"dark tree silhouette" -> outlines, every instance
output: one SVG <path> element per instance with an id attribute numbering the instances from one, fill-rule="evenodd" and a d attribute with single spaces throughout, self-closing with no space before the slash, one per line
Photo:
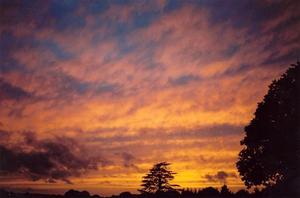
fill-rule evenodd
<path id="1" fill-rule="evenodd" d="M 197 194 L 201 197 L 217 197 L 219 196 L 219 192 L 218 189 L 211 187 L 207 187 L 203 189 Z"/>
<path id="2" fill-rule="evenodd" d="M 195 193 L 192 191 L 188 189 L 183 189 L 181 193 L 181 197 L 186 198 L 191 198 L 195 196 Z"/>
<path id="3" fill-rule="evenodd" d="M 288 187 L 299 179 L 299 158 L 300 154 L 299 149 L 299 105 L 297 108 L 299 101 L 299 77 L 300 61 L 293 65 L 282 75 L 280 79 L 273 81 L 269 87 L 269 91 L 264 97 L 263 101 L 259 103 L 253 118 L 248 126 L 245 127 L 246 136 L 240 143 L 246 147 L 239 153 L 239 158 L 236 165 L 243 181 L 248 188 L 259 185 L 263 185 L 267 187 L 274 186 L 274 184 L 279 184 L 286 183 Z"/>
<path id="4" fill-rule="evenodd" d="M 150 193 L 165 192 L 175 190 L 174 187 L 178 187 L 178 185 L 168 183 L 174 179 L 174 174 L 177 174 L 169 169 L 169 167 L 170 163 L 164 162 L 160 162 L 162 163 L 155 164 L 153 167 L 146 176 L 143 177 L 142 184 L 142 189 L 138 190 L 142 193 Z"/>
<path id="5" fill-rule="evenodd" d="M 120 192 L 119 198 L 132 198 L 133 197 L 131 193 L 129 192 L 122 192 L 121 194 Z"/>
<path id="6" fill-rule="evenodd" d="M 243 189 L 240 190 L 235 193 L 235 197 L 240 198 L 246 198 L 250 196 L 248 191 L 247 191 Z"/>
<path id="7" fill-rule="evenodd" d="M 228 189 L 227 185 L 224 184 L 221 188 L 220 195 L 223 197 L 231 197 L 232 196 L 232 192 Z"/>
<path id="8" fill-rule="evenodd" d="M 89 198 L 90 196 L 89 192 L 85 191 L 82 191 L 82 192 L 71 189 L 72 190 L 67 191 L 64 195 L 65 197 L 70 198 Z"/>

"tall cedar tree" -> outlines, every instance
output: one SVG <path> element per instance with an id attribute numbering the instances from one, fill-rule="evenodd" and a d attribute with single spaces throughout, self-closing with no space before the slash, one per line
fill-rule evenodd
<path id="1" fill-rule="evenodd" d="M 300 135 L 299 121 L 299 94 L 300 92 L 299 87 L 300 63 L 298 60 L 297 63 L 292 65 L 278 80 L 274 80 L 269 87 L 269 90 L 263 101 L 259 103 L 253 118 L 248 126 L 245 127 L 246 136 L 240 143 L 246 147 L 239 153 L 239 158 L 236 165 L 243 181 L 248 188 L 259 185 L 263 185 L 267 187 L 274 186 L 275 183 L 282 185 L 285 183 L 288 187 L 299 180 L 299 161 L 300 157 L 299 147 L 300 143 L 299 139 Z"/>
<path id="2" fill-rule="evenodd" d="M 174 179 L 174 176 L 176 173 L 170 170 L 169 171 L 169 167 L 170 163 L 165 162 L 161 162 L 161 163 L 156 164 L 150 169 L 149 173 L 145 176 L 143 177 L 142 184 L 142 189 L 138 190 L 142 193 L 150 193 L 165 192 L 175 190 L 174 187 L 175 187 L 179 186 L 175 184 L 170 184 L 169 182 Z"/>

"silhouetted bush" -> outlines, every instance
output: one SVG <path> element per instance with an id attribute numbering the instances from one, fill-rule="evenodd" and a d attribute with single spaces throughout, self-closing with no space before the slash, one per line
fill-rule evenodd
<path id="1" fill-rule="evenodd" d="M 122 198 L 132 198 L 133 197 L 131 193 L 129 192 L 124 192 L 120 193 L 119 197 Z"/>
<path id="2" fill-rule="evenodd" d="M 195 196 L 194 192 L 193 192 L 188 189 L 184 190 L 182 190 L 181 195 L 182 198 L 193 198 Z"/>
<path id="3" fill-rule="evenodd" d="M 67 191 L 64 195 L 65 197 L 70 198 L 89 198 L 90 196 L 89 192 L 85 191 L 82 191 L 82 192 L 71 189 L 72 190 Z"/>
<path id="4" fill-rule="evenodd" d="M 160 198 L 180 198 L 180 193 L 174 190 L 170 190 L 165 192 L 161 191 L 157 191 L 155 194 L 155 197 Z"/>
<path id="5" fill-rule="evenodd" d="M 208 188 L 205 188 L 200 191 L 199 190 L 199 194 L 198 192 L 199 196 L 205 197 L 209 197 L 213 198 L 215 197 L 219 197 L 219 192 L 216 188 L 210 187 L 206 187 Z"/>
<path id="6" fill-rule="evenodd" d="M 228 189 L 227 185 L 223 185 L 221 189 L 220 194 L 221 197 L 226 197 L 224 198 L 229 197 L 230 197 L 234 194 Z"/>
<path id="7" fill-rule="evenodd" d="M 7 190 L 0 189 L 0 196 L 1 198 L 4 197 L 8 197 L 9 193 L 10 192 L 5 191 Z"/>
<path id="8" fill-rule="evenodd" d="M 239 198 L 248 198 L 250 196 L 249 192 L 243 189 L 240 190 L 236 192 L 234 197 Z"/>

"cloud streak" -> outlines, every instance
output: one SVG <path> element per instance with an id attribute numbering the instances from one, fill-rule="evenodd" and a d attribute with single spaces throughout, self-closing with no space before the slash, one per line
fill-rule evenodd
<path id="1" fill-rule="evenodd" d="M 21 88 L 13 85 L 9 83 L 4 81 L 4 80 L 0 78 L 0 102 L 3 101 L 8 100 L 12 100 L 19 101 L 23 99 L 30 98 L 32 95 Z"/>
<path id="2" fill-rule="evenodd" d="M 209 174 L 205 175 L 205 179 L 206 177 L 207 181 L 212 182 L 218 182 L 226 184 L 228 178 L 237 178 L 237 175 L 234 173 L 230 173 L 223 171 L 218 171 L 215 175 L 211 175 Z"/>
<path id="3" fill-rule="evenodd" d="M 20 175 L 28 178 L 34 181 L 43 180 L 50 183 L 54 183 L 58 180 L 71 184 L 70 177 L 79 176 L 83 173 L 89 170 L 97 170 L 97 161 L 85 157 L 78 152 L 81 148 L 72 139 L 59 138 L 51 140 L 37 140 L 35 134 L 31 132 L 23 132 L 23 144 L 15 144 L 7 146 L 3 145 L 4 140 L 9 138 L 6 132 L 2 130 L 1 135 L 6 138 L 1 140 L 0 150 L 1 158 L 0 171 L 1 175 Z"/>

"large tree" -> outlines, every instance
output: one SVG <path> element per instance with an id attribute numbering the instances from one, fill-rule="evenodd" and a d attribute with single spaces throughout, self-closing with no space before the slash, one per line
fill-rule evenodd
<path id="1" fill-rule="evenodd" d="M 277 184 L 287 183 L 290 187 L 291 183 L 299 181 L 299 158 L 300 154 L 299 149 L 300 142 L 299 113 L 299 89 L 300 61 L 290 67 L 278 80 L 274 80 L 269 87 L 269 91 L 265 96 L 262 102 L 259 103 L 253 118 L 248 126 L 245 127 L 246 137 L 241 141 L 241 145 L 245 146 L 239 154 L 239 158 L 236 165 L 243 181 L 248 188 L 259 185 L 263 185 L 267 187 Z"/>
<path id="2" fill-rule="evenodd" d="M 174 174 L 176 174 L 176 173 L 170 170 L 169 167 L 170 163 L 165 162 L 161 162 L 154 165 L 146 176 L 143 177 L 142 184 L 142 189 L 138 190 L 142 193 L 149 193 L 166 192 L 175 189 L 173 188 L 179 185 L 171 184 L 169 182 L 174 179 Z"/>

